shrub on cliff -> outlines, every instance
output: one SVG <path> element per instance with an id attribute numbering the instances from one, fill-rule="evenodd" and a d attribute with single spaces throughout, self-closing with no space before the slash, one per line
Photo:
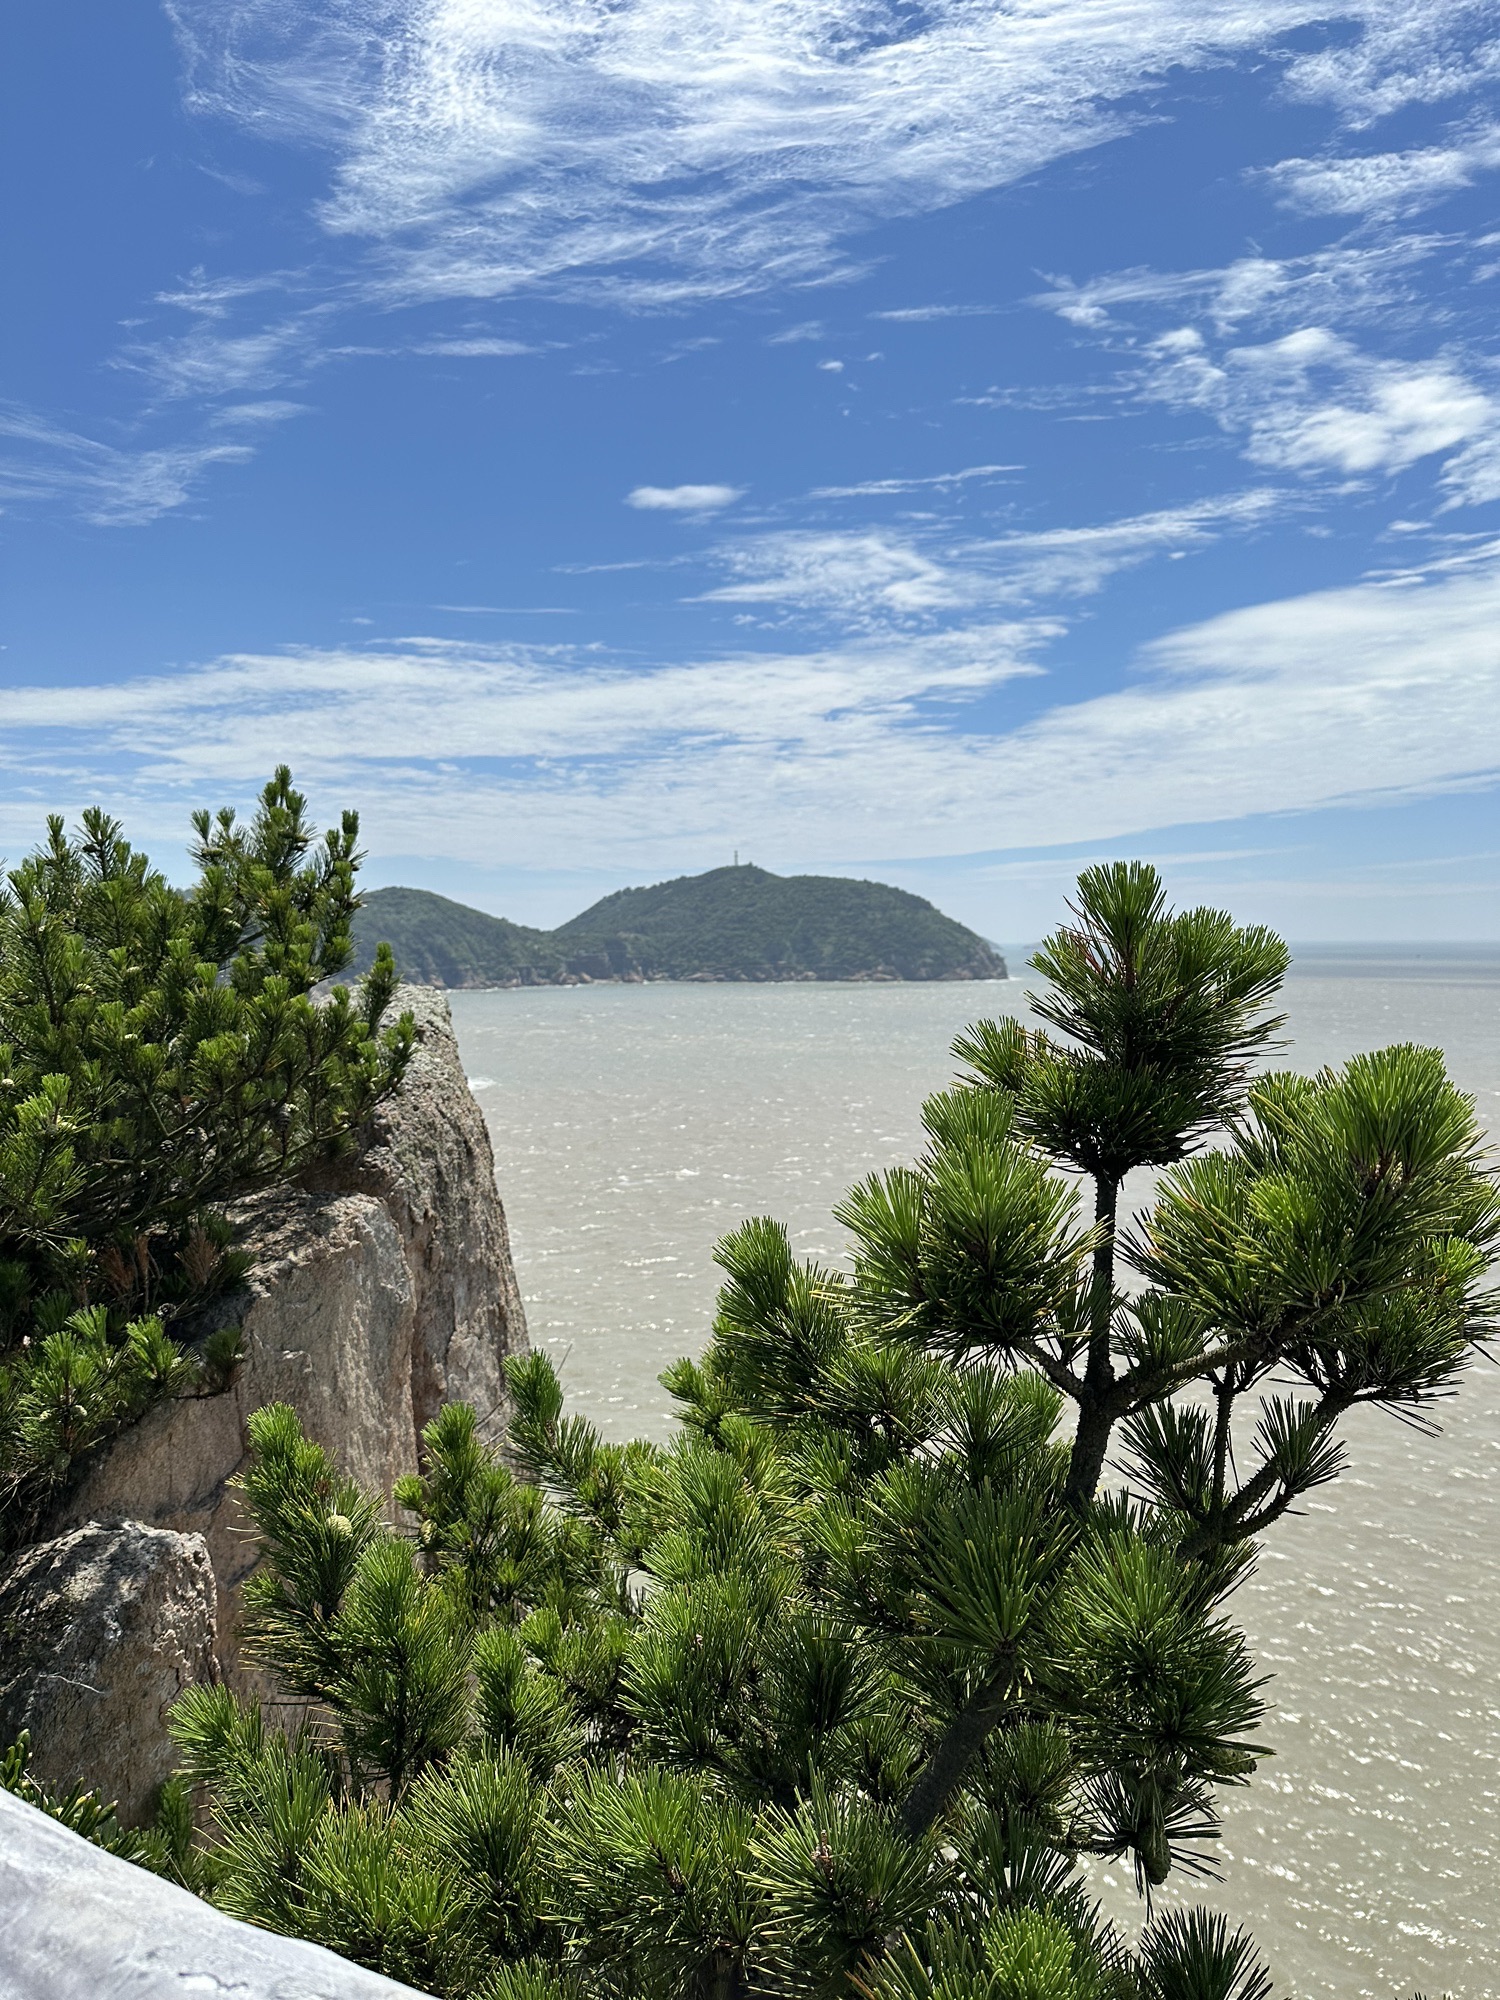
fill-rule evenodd
<path id="1" fill-rule="evenodd" d="M 1133 1950 L 1106 1924 L 1079 1871 L 1089 1856 L 1128 1860 L 1143 1887 L 1210 1858 L 1219 1787 L 1246 1781 L 1258 1757 L 1259 1682 L 1223 1604 L 1276 1516 L 1339 1468 L 1336 1420 L 1359 1401 L 1418 1406 L 1450 1383 L 1494 1317 L 1484 1271 L 1500 1225 L 1471 1110 L 1430 1052 L 1393 1048 L 1312 1078 L 1249 1078 L 1286 956 L 1277 940 L 1210 912 L 1168 913 L 1150 870 L 1113 868 L 1084 876 L 1075 921 L 1038 953 L 1051 1036 L 983 1023 L 957 1044 L 968 1074 L 926 1106 L 929 1147 L 916 1166 L 869 1179 L 842 1206 L 855 1249 L 847 1275 L 798 1264 L 777 1224 L 753 1221 L 720 1246 L 727 1280 L 708 1353 L 668 1372 L 685 1421 L 671 1447 L 607 1445 L 564 1408 L 546 1359 L 512 1362 L 513 1446 L 541 1484 L 517 1483 L 479 1444 L 471 1411 L 447 1409 L 426 1432 L 426 1470 L 399 1490 L 415 1532 L 399 1535 L 279 1408 L 259 1414 L 245 1492 L 266 1556 L 248 1591 L 256 1646 L 308 1719 L 293 1739 L 220 1689 L 195 1690 L 177 1710 L 179 1741 L 212 1814 L 210 1838 L 176 1863 L 227 1910 L 318 1941 L 437 1992 L 508 2000 L 710 2000 L 861 1992 L 874 2000 L 1259 2000 L 1269 1987 L 1246 1940 L 1206 1914 L 1157 1918 Z M 1165 1168 L 1150 1212 L 1122 1250 L 1144 1285 L 1127 1298 L 1116 1285 L 1119 1182 L 1142 1163 Z M 1085 1217 L 1057 1161 L 1093 1178 L 1094 1215 Z M 1221 1123 L 1221 1147 L 1187 1157 Z M 1113 1453 L 1128 1485 L 1102 1483 Z"/>
<path id="2" fill-rule="evenodd" d="M 186 891 L 172 887 L 102 811 L 88 811 L 75 838 L 53 817 L 46 844 L 0 882 L 0 1540 L 16 1540 L 79 1457 L 152 1404 L 221 1371 L 232 1357 L 229 1339 L 196 1358 L 171 1338 L 170 1321 L 240 1272 L 221 1207 L 338 1149 L 402 1073 L 412 1037 L 409 1021 L 379 1027 L 396 981 L 388 949 L 358 989 L 316 1004 L 311 991 L 348 963 L 358 861 L 356 815 L 316 840 L 285 768 L 266 787 L 248 826 L 227 811 L 194 816 L 196 879 Z"/>

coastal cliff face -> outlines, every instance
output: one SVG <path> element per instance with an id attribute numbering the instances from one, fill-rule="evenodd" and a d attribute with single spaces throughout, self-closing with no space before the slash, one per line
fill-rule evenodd
<path id="1" fill-rule="evenodd" d="M 346 1174 L 351 1190 L 377 1199 L 395 1228 L 413 1289 L 412 1386 L 413 1419 L 418 1433 L 446 1401 L 473 1404 L 488 1435 L 497 1435 L 505 1417 L 504 1359 L 528 1346 L 525 1318 L 514 1270 L 504 1209 L 496 1188 L 492 1148 L 483 1114 L 472 1096 L 460 1061 L 447 1000 L 438 989 L 408 987 L 394 1003 L 414 1012 L 421 1039 L 399 1096 L 376 1112 L 368 1145 Z"/>
<path id="2" fill-rule="evenodd" d="M 315 1185 L 273 1191 L 245 1205 L 237 1218 L 256 1264 L 243 1290 L 224 1303 L 222 1318 L 241 1324 L 244 1361 L 224 1394 L 160 1406 L 98 1456 L 49 1525 L 50 1549 L 80 1528 L 139 1524 L 201 1545 L 217 1598 L 216 1656 L 221 1677 L 242 1692 L 266 1692 L 241 1654 L 242 1586 L 257 1557 L 233 1481 L 245 1465 L 249 1414 L 275 1400 L 293 1405 L 308 1435 L 334 1453 L 344 1469 L 365 1487 L 388 1493 L 396 1478 L 417 1468 L 420 1431 L 445 1400 L 470 1401 L 490 1436 L 502 1431 L 507 1410 L 503 1361 L 528 1343 L 485 1122 L 463 1075 L 445 998 L 431 989 L 407 988 L 396 999 L 416 1015 L 420 1040 L 401 1091 L 378 1111 L 360 1155 L 327 1171 Z M 136 1787 L 100 1765 L 114 1740 L 108 1727 L 89 1728 L 80 1717 L 75 1736 L 84 1769 L 37 1769 L 49 1784 L 82 1776 L 106 1791 Z M 0 1742 L 21 1726 L 0 1696 Z M 144 1629 L 131 1643 L 151 1646 Z"/>

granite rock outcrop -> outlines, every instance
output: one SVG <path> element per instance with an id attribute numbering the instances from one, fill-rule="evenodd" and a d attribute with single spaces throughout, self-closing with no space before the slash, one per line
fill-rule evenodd
<path id="1" fill-rule="evenodd" d="M 222 1304 L 223 1318 L 240 1324 L 244 1358 L 228 1391 L 158 1407 L 93 1460 L 49 1527 L 53 1536 L 90 1524 L 135 1523 L 203 1540 L 218 1591 L 218 1666 L 226 1683 L 244 1693 L 268 1692 L 241 1652 L 243 1582 L 258 1558 L 233 1481 L 246 1464 L 248 1416 L 274 1400 L 293 1405 L 307 1433 L 365 1487 L 383 1492 L 417 1465 L 421 1429 L 445 1400 L 473 1402 L 492 1435 L 503 1429 L 506 1407 L 504 1360 L 528 1344 L 485 1121 L 464 1077 L 445 996 L 430 988 L 404 988 L 394 1004 L 415 1013 L 420 1038 L 403 1086 L 376 1114 L 359 1154 L 301 1185 L 272 1191 L 245 1204 L 236 1217 L 256 1264 L 243 1290 Z M 91 1780 L 109 1790 L 111 1778 L 91 1772 Z"/>

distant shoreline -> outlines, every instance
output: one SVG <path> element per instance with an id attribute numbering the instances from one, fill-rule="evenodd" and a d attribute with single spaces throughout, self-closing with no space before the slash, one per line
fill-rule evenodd
<path id="1" fill-rule="evenodd" d="M 501 982 L 449 983 L 444 991 L 469 993 L 556 990 L 584 987 L 778 987 L 864 987 L 877 986 L 917 988 L 965 984 L 979 986 L 1015 983 L 1015 975 L 1008 972 L 984 976 L 960 972 L 919 978 L 883 973 L 859 974 L 830 979 L 812 974 L 795 974 L 776 976 L 697 974 L 678 978 L 660 974 L 600 976 L 572 974 L 548 978 L 517 979 Z"/>

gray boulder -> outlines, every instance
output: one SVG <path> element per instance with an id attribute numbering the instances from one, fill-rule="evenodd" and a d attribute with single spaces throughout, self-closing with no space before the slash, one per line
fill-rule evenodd
<path id="1" fill-rule="evenodd" d="M 32 1740 L 31 1774 L 48 1789 L 65 1790 L 84 1772 L 118 1802 L 122 1819 L 136 1823 L 148 1816 L 158 1788 L 176 1762 L 165 1726 L 165 1714 L 186 1686 L 214 1677 L 216 1587 L 208 1550 L 201 1536 L 166 1532 L 129 1522 L 111 1526 L 92 1523 L 52 1541 L 26 1549 L 0 1566 L 0 1745 L 29 1730 Z"/>
<path id="2" fill-rule="evenodd" d="M 235 1921 L 182 1890 L 94 1847 L 30 1806 L 0 1791 L 0 2000 L 226 2000 L 409 2000 L 414 1990 L 361 1968 L 315 1946 L 281 1937 Z"/>

